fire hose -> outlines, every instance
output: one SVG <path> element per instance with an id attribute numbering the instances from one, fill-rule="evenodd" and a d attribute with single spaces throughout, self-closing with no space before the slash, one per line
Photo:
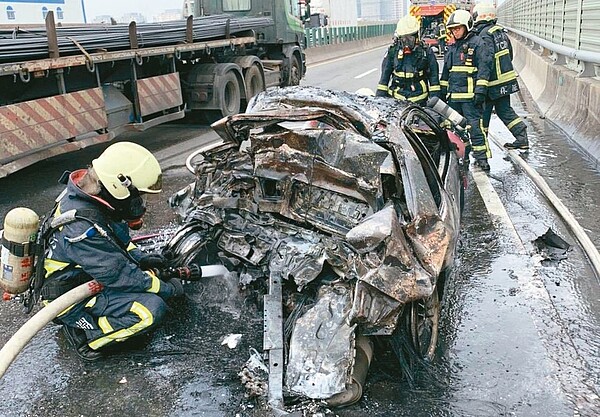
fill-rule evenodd
<path id="1" fill-rule="evenodd" d="M 93 279 L 67 292 L 49 303 L 24 324 L 9 340 L 0 351 L 0 379 L 20 352 L 26 345 L 43 327 L 54 319 L 63 311 L 73 304 L 79 303 L 87 298 L 96 294 L 102 290 L 102 285 Z M 197 281 L 201 278 L 207 278 L 227 275 L 229 271 L 222 265 L 213 265 L 199 266 L 194 263 L 184 267 L 170 267 L 160 272 L 161 277 L 168 280 L 175 278 L 190 281 Z"/>
<path id="2" fill-rule="evenodd" d="M 102 290 L 102 285 L 95 281 L 89 281 L 67 292 L 51 302 L 37 313 L 22 326 L 9 340 L 0 351 L 0 377 L 2 377 L 8 368 L 27 343 L 47 324 L 57 317 L 60 313 L 73 304 L 80 302 Z"/>

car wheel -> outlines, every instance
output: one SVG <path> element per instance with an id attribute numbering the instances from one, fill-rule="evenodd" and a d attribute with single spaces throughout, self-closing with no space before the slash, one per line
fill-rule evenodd
<path id="1" fill-rule="evenodd" d="M 407 316 L 407 323 L 412 344 L 417 355 L 422 359 L 429 361 L 434 359 L 438 338 L 439 331 L 440 301 L 437 286 L 431 296 L 425 299 L 415 301 L 410 304 Z"/>

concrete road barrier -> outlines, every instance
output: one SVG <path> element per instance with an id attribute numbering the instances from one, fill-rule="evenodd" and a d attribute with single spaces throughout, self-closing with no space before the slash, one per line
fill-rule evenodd
<path id="1" fill-rule="evenodd" d="M 600 163 L 600 115 L 598 111 L 600 107 L 600 80 L 589 77 L 581 77 L 576 72 L 554 62 L 547 56 L 543 56 L 524 42 L 513 38 L 514 64 L 524 85 L 530 93 L 536 105 L 541 116 L 557 126 L 599 165 Z"/>

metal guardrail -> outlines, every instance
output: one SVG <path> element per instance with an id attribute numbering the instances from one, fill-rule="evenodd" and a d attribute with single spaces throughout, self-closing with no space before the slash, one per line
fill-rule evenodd
<path id="1" fill-rule="evenodd" d="M 375 25 L 355 26 L 306 28 L 305 35 L 306 47 L 308 48 L 361 40 L 386 35 L 392 35 L 396 28 L 396 24 L 379 24 Z"/>
<path id="2" fill-rule="evenodd" d="M 600 39 L 598 28 L 600 21 L 600 0 L 566 0 L 562 1 L 550 0 L 506 0 L 498 8 L 498 14 L 499 22 L 513 32 L 537 46 L 542 54 L 548 55 L 558 65 L 562 65 L 577 72 L 582 76 L 600 77 Z"/>
<path id="3" fill-rule="evenodd" d="M 558 65 L 563 65 L 572 70 L 578 72 L 580 76 L 600 77 L 600 53 L 574 49 L 562 45 L 558 45 L 546 40 L 522 31 L 507 27 L 509 31 L 532 43 L 533 47 L 538 47 L 539 51 L 542 55 L 546 55 Z"/>

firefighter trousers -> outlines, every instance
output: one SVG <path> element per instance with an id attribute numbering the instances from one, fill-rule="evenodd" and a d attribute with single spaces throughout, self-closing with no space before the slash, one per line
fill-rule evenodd
<path id="1" fill-rule="evenodd" d="M 519 117 L 511 106 L 510 101 L 510 96 L 506 95 L 494 100 L 486 101 L 483 113 L 483 124 L 485 132 L 487 133 L 489 126 L 493 109 L 495 109 L 497 115 L 510 131 L 511 133 L 519 143 L 528 143 L 527 131 L 527 127 L 523 120 Z"/>
<path id="2" fill-rule="evenodd" d="M 470 128 L 471 148 L 473 156 L 476 160 L 483 160 L 491 157 L 491 152 L 483 126 L 482 117 L 483 107 L 475 105 L 472 101 L 462 102 L 455 101 L 457 102 L 449 101 L 448 105 L 465 117 Z"/>
<path id="3" fill-rule="evenodd" d="M 123 341 L 130 337 L 140 335 L 154 328 L 163 319 L 168 307 L 165 301 L 158 295 L 151 293 L 128 293 L 113 291 L 105 288 L 102 292 L 81 303 L 75 305 L 63 315 L 58 317 L 58 321 L 66 325 L 84 330 L 90 347 L 95 350 L 102 348 L 110 344 Z"/>

